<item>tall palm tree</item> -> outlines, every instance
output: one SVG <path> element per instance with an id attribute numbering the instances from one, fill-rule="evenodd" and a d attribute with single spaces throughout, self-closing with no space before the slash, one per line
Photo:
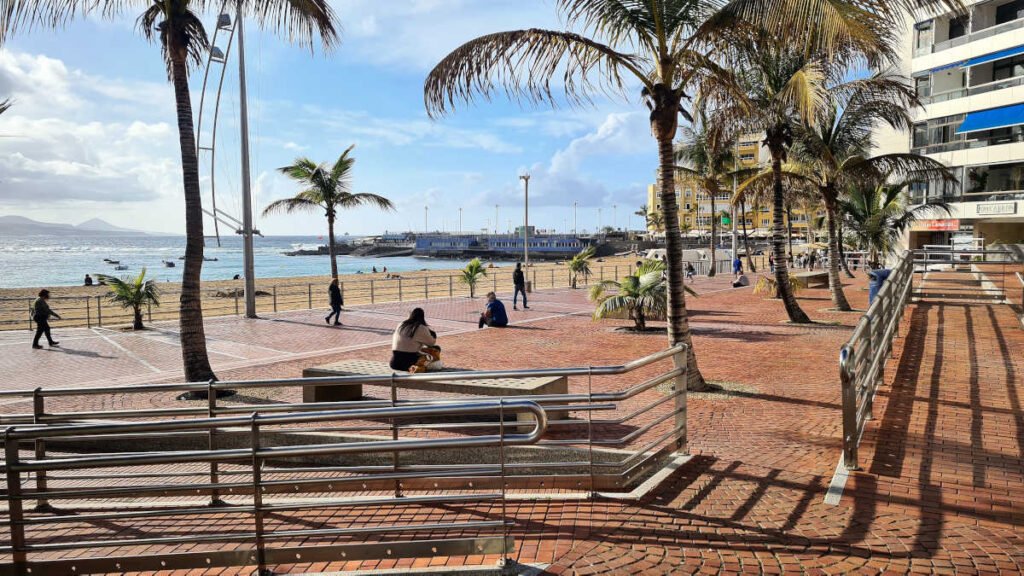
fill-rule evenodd
<path id="1" fill-rule="evenodd" d="M 281 168 L 278 170 L 306 188 L 290 198 L 275 200 L 262 211 L 264 216 L 279 212 L 314 211 L 322 209 L 325 213 L 328 225 L 328 251 L 330 258 L 332 278 L 338 278 L 338 273 L 335 249 L 335 225 L 339 210 L 355 208 L 366 205 L 374 205 L 383 210 L 394 210 L 394 204 L 385 197 L 370 193 L 352 193 L 352 170 L 356 159 L 350 155 L 355 145 L 347 148 L 333 165 L 329 168 L 324 164 L 318 164 L 305 157 L 297 158 L 292 165 Z"/>
<path id="2" fill-rule="evenodd" d="M 207 353 L 201 305 L 200 276 L 203 260 L 203 218 L 194 125 L 188 78 L 189 71 L 200 65 L 209 46 L 208 36 L 197 12 L 220 8 L 224 3 L 207 0 L 0 0 L 0 46 L 12 34 L 22 29 L 60 29 L 73 21 L 97 15 L 114 18 L 141 10 L 137 24 L 146 40 L 160 43 L 164 63 L 175 94 L 185 206 L 186 243 L 180 301 L 180 338 L 185 377 L 189 381 L 207 381 L 215 378 Z M 318 36 L 325 48 L 333 47 L 339 39 L 336 29 L 336 17 L 327 0 L 235 0 L 239 13 L 262 27 L 272 29 L 298 44 L 311 47 Z"/>
<path id="3" fill-rule="evenodd" d="M 142 307 L 150 305 L 159 306 L 159 289 L 154 279 L 145 280 L 146 268 L 142 267 L 138 276 L 121 278 L 103 274 L 98 275 L 98 279 L 109 286 L 110 291 L 109 298 L 111 302 L 119 304 L 125 309 L 133 309 L 133 330 L 140 330 L 144 329 L 142 317 Z"/>
<path id="4" fill-rule="evenodd" d="M 900 183 L 859 186 L 849 190 L 844 198 L 839 201 L 839 207 L 847 229 L 853 237 L 860 249 L 868 251 L 869 255 L 868 260 L 869 264 L 876 266 L 881 263 L 881 259 L 892 254 L 896 249 L 903 234 L 916 220 L 950 214 L 950 205 L 941 202 L 924 204 L 908 208 L 905 193 L 910 181 Z"/>
<path id="5" fill-rule="evenodd" d="M 699 189 L 710 197 L 711 228 L 709 277 L 715 276 L 716 269 L 717 222 L 720 216 L 716 208 L 716 198 L 721 192 L 724 186 L 725 179 L 731 172 L 736 163 L 735 148 L 735 136 L 727 130 L 725 124 L 709 122 L 711 114 L 702 109 L 695 116 L 694 125 L 682 129 L 683 136 L 681 145 L 676 149 L 677 173 L 681 179 Z"/>

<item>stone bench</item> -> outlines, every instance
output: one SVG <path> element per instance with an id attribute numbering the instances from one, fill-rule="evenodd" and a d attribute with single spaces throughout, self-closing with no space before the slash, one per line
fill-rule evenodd
<path id="1" fill-rule="evenodd" d="M 568 385 L 566 376 L 538 377 L 420 381 L 414 380 L 395 380 L 396 387 L 401 388 L 464 395 L 489 396 L 516 396 L 562 394 L 568 393 Z M 303 369 L 303 378 L 362 375 L 390 375 L 396 372 L 387 363 L 368 360 L 344 360 L 339 362 Z M 360 400 L 363 394 L 361 384 L 303 386 L 303 402 L 330 402 Z M 567 417 L 566 411 L 549 412 L 549 420 L 562 419 Z M 520 418 L 533 419 L 530 414 L 519 414 Z M 437 375 L 445 371 L 430 373 Z"/>
<path id="2" fill-rule="evenodd" d="M 807 271 L 792 275 L 796 278 L 802 281 L 808 288 L 812 288 L 816 285 L 822 287 L 828 287 L 829 283 L 828 275 L 828 271 Z"/>

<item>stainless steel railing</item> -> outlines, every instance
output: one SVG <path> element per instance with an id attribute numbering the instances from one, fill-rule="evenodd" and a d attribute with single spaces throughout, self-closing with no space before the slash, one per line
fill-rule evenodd
<path id="1" fill-rule="evenodd" d="M 850 470 L 858 469 L 858 447 L 866 422 L 872 418 L 872 403 L 879 384 L 883 381 L 885 364 L 891 350 L 893 338 L 897 336 L 904 310 L 912 295 L 913 273 L 913 256 L 909 250 L 902 254 L 866 312 L 859 321 L 846 344 L 840 349 L 839 363 L 842 392 L 843 443 L 843 458 L 845 467 Z"/>
<path id="2" fill-rule="evenodd" d="M 483 506 L 469 494 L 502 494 L 489 506 L 502 523 L 514 522 L 513 516 L 493 511 L 508 495 L 519 498 L 533 495 L 587 498 L 599 492 L 627 492 L 686 449 L 686 346 L 679 345 L 618 366 L 390 375 L 5 391 L 0 397 L 9 406 L 21 398 L 33 411 L 0 416 L 0 425 L 7 424 L 8 506 L 22 516 L 23 527 L 50 527 L 71 518 L 65 511 L 90 503 L 103 506 L 105 511 L 76 510 L 75 519 L 134 521 L 188 517 L 204 503 L 254 515 L 254 501 L 232 502 L 242 496 L 280 499 L 288 511 L 318 507 L 342 518 L 369 494 L 371 502 L 429 516 L 443 505 Z M 352 541 L 318 553 L 322 559 L 409 555 L 501 554 L 511 546 L 507 539 L 450 539 L 427 546 L 420 541 L 388 547 L 416 531 L 433 531 L 429 521 L 426 528 L 393 524 L 372 534 L 381 540 L 354 551 Z M 489 401 L 453 395 L 406 394 L 405 381 L 524 378 L 541 376 L 573 378 L 570 393 L 503 397 Z M 300 387 L 360 384 L 379 399 L 345 402 L 256 404 L 218 398 L 217 390 L 267 390 L 294 395 Z M 250 563 L 262 557 L 215 550 L 206 555 L 174 557 L 178 567 L 197 562 Z M 356 536 L 370 533 L 347 526 L 300 531 L 281 530 L 282 538 Z M 51 552 L 68 543 L 56 541 L 16 542 L 13 523 L 10 552 L 17 548 L 26 554 Z M 163 569 L 154 557 L 136 562 L 120 559 L 121 569 L 106 560 L 96 560 L 104 570 Z M 172 393 L 206 392 L 205 406 L 181 406 Z M 288 553 L 266 549 L 264 563 L 296 562 Z M 228 541 L 201 534 L 188 542 L 222 546 Z M 508 433 L 508 427 L 531 429 L 528 442 Z M 529 419 L 509 423 L 504 416 L 516 410 Z M 227 535 L 241 542 L 253 542 L 251 532 Z M 252 438 L 253 414 L 261 437 Z M 9 573 L 13 569 L 0 564 L 0 576 Z M 26 513 L 25 503 L 34 501 L 37 507 Z M 238 465 L 255 457 L 261 464 Z M 467 526 L 475 531 L 496 525 Z M 124 410 L 107 407 L 123 401 Z M 626 376 L 642 370 L 639 380 Z M 160 418 L 159 423 L 134 421 Z M 296 501 L 303 494 L 314 501 Z"/>
<path id="3" fill-rule="evenodd" d="M 0 553 L 12 555 L 12 562 L 0 565 L 0 574 L 28 574 L 84 573 L 247 565 L 255 565 L 262 574 L 268 565 L 313 558 L 356 559 L 366 556 L 365 544 L 352 542 L 325 546 L 272 547 L 272 542 L 402 533 L 448 531 L 476 531 L 478 536 L 432 542 L 445 555 L 453 550 L 479 554 L 498 552 L 507 558 L 511 543 L 505 513 L 497 520 L 460 519 L 447 515 L 443 524 L 414 514 L 399 524 L 349 525 L 342 527 L 285 529 L 281 521 L 270 527 L 270 516 L 315 509 L 383 507 L 463 506 L 505 501 L 505 490 L 403 497 L 400 493 L 357 500 L 271 503 L 264 500 L 269 482 L 264 479 L 266 462 L 295 458 L 431 450 L 451 451 L 491 445 L 500 449 L 537 443 L 547 429 L 546 411 L 533 401 L 504 399 L 445 405 L 408 406 L 291 414 L 254 414 L 242 417 L 78 425 L 11 427 L 4 431 L 5 450 L 6 498 L 9 510 L 10 546 L 0 546 Z M 194 463 L 233 463 L 243 467 L 250 496 L 249 504 L 211 507 L 189 505 L 166 507 L 142 506 L 123 511 L 64 511 L 28 517 L 24 509 L 25 500 L 65 495 L 48 489 L 23 490 L 23 480 L 28 474 Z M 364 419 L 482 415 L 497 413 L 502 420 L 498 434 L 472 437 L 401 439 L 372 441 L 268 446 L 268 430 L 285 425 L 350 421 Z M 228 427 L 247 428 L 251 444 L 245 448 L 193 450 L 23 458 L 20 452 L 22 444 L 59 439 L 88 437 L 106 442 L 126 437 L 137 441 L 153 434 L 161 436 L 189 431 L 214 431 Z M 68 539 L 56 539 L 52 533 L 41 542 L 31 542 L 27 533 L 30 528 L 65 527 L 70 524 L 162 518 L 186 518 L 191 526 L 225 514 L 249 516 L 252 526 L 202 534 L 87 538 L 87 531 Z M 82 552 L 136 546 L 165 546 L 200 543 L 241 545 L 246 550 L 171 551 L 152 556 L 114 553 L 109 556 L 52 560 L 29 560 L 29 556 L 69 550 Z M 382 473 L 371 471 L 333 480 L 355 482 L 365 479 L 398 481 L 416 476 L 414 472 Z M 533 421 L 529 433 L 506 433 L 503 416 L 528 412 Z M 388 556 L 403 557 L 421 542 L 389 542 Z M 477 473 L 489 472 L 503 483 L 507 472 L 503 466 L 477 466 Z M 122 486 L 105 492 L 138 495 L 138 486 Z M 488 529 L 498 533 L 487 537 Z"/>

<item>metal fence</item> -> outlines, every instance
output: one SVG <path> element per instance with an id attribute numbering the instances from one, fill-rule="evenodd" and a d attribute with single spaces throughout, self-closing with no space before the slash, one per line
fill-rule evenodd
<path id="1" fill-rule="evenodd" d="M 893 338 L 897 336 L 899 327 L 906 305 L 911 301 L 914 264 L 912 253 L 908 250 L 902 254 L 893 268 L 892 273 L 854 329 L 852 335 L 840 351 L 839 364 L 842 391 L 843 457 L 845 467 L 850 470 L 858 470 L 858 459 L 857 450 L 866 422 L 872 418 L 872 403 L 879 384 L 883 381 L 885 364 L 891 351 Z"/>
<path id="2" fill-rule="evenodd" d="M 4 403 L 26 402 L 33 410 L 2 416 L 11 540 L 0 552 L 13 555 L 13 562 L 0 565 L 0 574 L 113 572 L 223 566 L 258 566 L 380 558 L 493 554 L 507 557 L 513 545 L 508 531 L 517 518 L 505 508 L 507 499 L 532 496 L 589 498 L 600 492 L 628 492 L 686 451 L 686 347 L 679 345 L 619 366 L 365 376 L 29 390 L 0 392 Z M 413 382 L 537 378 L 568 377 L 574 385 L 564 394 L 509 396 L 485 400 L 457 395 L 410 393 L 403 385 Z M 244 403 L 219 399 L 217 391 L 273 389 L 282 397 L 306 387 L 360 385 L 377 399 L 348 402 L 292 403 Z M 205 394 L 205 405 L 183 405 L 170 397 L 179 391 Z M 124 551 L 126 546 L 146 546 L 162 552 L 142 556 Z M 595 390 L 595 381 L 639 372 L 637 380 L 621 377 Z M 315 521 L 285 515 L 316 509 Z M 384 509 L 387 522 L 375 515 Z"/>
<path id="3" fill-rule="evenodd" d="M 457 274 L 434 275 L 403 277 L 399 274 L 388 276 L 382 274 L 364 279 L 345 279 L 340 284 L 346 305 L 370 304 L 470 296 L 470 290 Z M 86 296 L 51 296 L 51 305 L 63 318 L 50 322 L 54 327 L 101 326 L 125 325 L 132 323 L 132 312 L 109 300 L 105 293 Z M 256 313 L 327 308 L 326 284 L 304 283 L 267 284 L 262 282 L 256 285 Z M 203 314 L 208 317 L 243 314 L 245 306 L 241 280 L 236 287 L 223 289 L 204 289 L 202 299 Z M 34 329 L 32 317 L 33 297 L 2 297 L 0 301 L 0 330 Z M 527 276 L 533 290 L 565 288 L 573 286 L 572 274 L 566 265 L 530 269 Z M 576 280 L 576 286 L 586 286 L 606 280 L 618 280 L 634 271 L 634 265 L 625 263 L 616 265 L 592 264 L 590 275 L 579 274 Z M 179 290 L 161 292 L 162 307 L 147 306 L 143 311 L 144 321 L 177 320 Z M 495 269 L 477 283 L 475 294 L 511 289 L 511 269 Z M 706 275 L 710 267 L 709 260 L 691 262 L 699 275 Z M 731 272 L 731 261 L 717 261 L 716 272 L 724 274 Z M 766 256 L 753 257 L 758 268 L 767 268 Z"/>

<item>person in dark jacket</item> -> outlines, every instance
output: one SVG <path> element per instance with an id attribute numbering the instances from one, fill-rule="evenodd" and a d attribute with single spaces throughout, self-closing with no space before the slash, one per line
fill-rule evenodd
<path id="1" fill-rule="evenodd" d="M 480 317 L 478 327 L 482 329 L 485 325 L 492 327 L 506 327 L 508 324 L 508 319 L 505 307 L 501 301 L 497 299 L 494 292 L 490 292 L 486 295 L 487 299 L 487 305 Z"/>
<path id="2" fill-rule="evenodd" d="M 341 325 L 340 318 L 340 314 L 343 304 L 343 299 L 339 285 L 339 281 L 336 278 L 332 280 L 328 290 L 329 294 L 329 301 L 332 312 L 325 317 L 325 321 L 330 325 L 332 316 L 334 317 L 334 326 Z"/>
<path id="3" fill-rule="evenodd" d="M 50 308 L 47 302 L 50 296 L 49 290 L 43 289 L 38 293 L 38 297 L 33 304 L 33 319 L 36 323 L 37 327 L 33 342 L 32 349 L 41 349 L 42 347 L 39 343 L 41 336 L 45 334 L 50 347 L 56 347 L 60 343 L 52 339 L 50 327 L 48 321 L 51 316 L 61 320 L 61 317 Z"/>
<path id="4" fill-rule="evenodd" d="M 521 263 L 517 263 L 515 271 L 513 273 L 514 294 L 513 301 L 513 309 L 518 310 L 517 301 L 519 294 L 522 294 L 523 304 L 523 309 L 529 309 L 527 303 L 526 284 L 525 275 L 522 269 Z"/>

